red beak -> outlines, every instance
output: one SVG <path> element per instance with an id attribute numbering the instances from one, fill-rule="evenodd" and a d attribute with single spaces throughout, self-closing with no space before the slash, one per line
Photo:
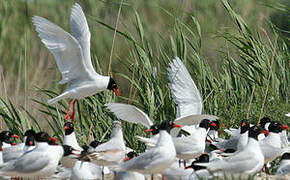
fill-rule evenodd
<path id="1" fill-rule="evenodd" d="M 181 128 L 182 126 L 178 124 L 173 124 L 173 127 L 176 128 Z"/>
<path id="2" fill-rule="evenodd" d="M 246 124 L 244 121 L 241 126 L 245 126 Z"/>
<path id="3" fill-rule="evenodd" d="M 51 137 L 48 139 L 56 143 L 58 142 L 58 139 L 54 137 Z"/>
<path id="4" fill-rule="evenodd" d="M 29 141 L 29 145 L 32 146 L 33 145 L 33 141 Z"/>
<path id="5" fill-rule="evenodd" d="M 3 151 L 3 149 L 4 148 L 0 147 L 0 151 Z"/>
<path id="6" fill-rule="evenodd" d="M 15 134 L 14 134 L 10 137 L 19 139 L 21 137 Z"/>
<path id="7" fill-rule="evenodd" d="M 125 157 L 124 160 L 125 161 L 127 161 L 131 159 L 129 157 Z"/>
<path id="8" fill-rule="evenodd" d="M 217 126 L 216 123 L 212 122 L 211 125 L 211 126 L 216 127 Z"/>
<path id="9" fill-rule="evenodd" d="M 153 131 L 152 129 L 148 129 L 144 131 L 147 133 L 149 133 Z"/>
<path id="10" fill-rule="evenodd" d="M 290 128 L 286 125 L 282 124 L 281 127 L 283 129 L 287 129 Z"/>
<path id="11" fill-rule="evenodd" d="M 10 144 L 12 145 L 13 146 L 14 146 L 18 144 L 14 142 Z"/>
<path id="12" fill-rule="evenodd" d="M 65 130 L 70 129 L 68 128 L 70 127 L 64 126 L 63 130 Z"/>
<path id="13" fill-rule="evenodd" d="M 183 169 L 187 169 L 191 168 L 191 166 L 187 166 Z"/>
<path id="14" fill-rule="evenodd" d="M 267 130 L 262 130 L 262 133 L 266 135 L 269 135 L 269 131 Z"/>

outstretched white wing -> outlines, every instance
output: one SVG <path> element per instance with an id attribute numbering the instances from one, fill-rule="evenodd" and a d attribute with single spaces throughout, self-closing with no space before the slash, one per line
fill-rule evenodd
<path id="1" fill-rule="evenodd" d="M 219 118 L 218 117 L 213 115 L 203 114 L 193 114 L 191 115 L 186 116 L 182 117 L 179 117 L 174 120 L 174 123 L 178 124 L 184 127 L 182 129 L 186 130 L 184 126 L 195 126 L 199 124 L 203 119 L 215 120 Z M 175 128 L 171 130 L 170 133 L 173 137 L 176 137 L 178 134 L 180 130 L 179 128 Z"/>
<path id="2" fill-rule="evenodd" d="M 67 83 L 73 80 L 78 79 L 84 79 L 89 77 L 90 72 L 86 67 L 84 63 L 84 59 L 83 54 L 81 47 L 79 43 L 75 38 L 58 26 L 46 19 L 38 16 L 33 16 L 33 22 L 36 27 L 36 32 L 37 30 L 39 36 L 46 47 L 50 50 L 54 57 L 56 61 L 58 68 L 62 75 L 62 80 L 58 83 L 62 84 Z"/>
<path id="3" fill-rule="evenodd" d="M 81 6 L 77 3 L 76 2 L 72 8 L 71 17 L 70 16 L 71 26 L 72 36 L 76 38 L 78 41 L 82 49 L 84 59 L 84 63 L 85 67 L 90 71 L 88 72 L 95 72 L 91 61 L 90 50 L 90 40 L 91 36 L 86 18 L 82 10 Z"/>
<path id="4" fill-rule="evenodd" d="M 179 124 L 183 126 L 188 125 L 196 125 L 200 123 L 203 119 L 207 119 L 212 121 L 213 120 L 217 120 L 218 118 L 217 116 L 205 114 L 192 114 L 194 115 L 189 115 L 184 117 L 180 117 L 174 120 L 174 124 L 175 123 Z"/>
<path id="5" fill-rule="evenodd" d="M 202 110 L 202 99 L 200 95 L 199 91 L 196 86 L 185 66 L 181 60 L 177 57 L 169 64 L 169 67 L 167 68 L 168 72 L 169 87 L 170 87 L 172 95 L 176 104 L 178 105 L 177 108 L 177 117 L 188 116 L 188 115 L 197 114 L 201 114 Z"/>
<path id="6" fill-rule="evenodd" d="M 107 108 L 115 114 L 116 116 L 117 117 L 125 121 L 133 123 L 139 123 L 143 125 L 148 128 L 153 125 L 153 124 L 148 115 L 138 108 L 132 105 L 119 103 L 108 103 L 110 104 L 106 104 Z"/>

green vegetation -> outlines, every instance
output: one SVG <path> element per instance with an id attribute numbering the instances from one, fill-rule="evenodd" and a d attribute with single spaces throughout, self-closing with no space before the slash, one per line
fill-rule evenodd
<path id="1" fill-rule="evenodd" d="M 183 60 L 202 94 L 204 102 L 204 108 L 203 112 L 219 116 L 225 127 L 237 125 L 240 120 L 247 117 L 251 122 L 256 123 L 260 117 L 265 116 L 287 123 L 287 118 L 283 115 L 290 109 L 289 98 L 290 77 L 289 60 L 289 32 L 279 29 L 268 20 L 280 12 L 287 13 L 287 8 L 281 4 L 277 5 L 268 1 L 271 7 L 279 7 L 279 9 L 271 8 L 252 0 L 242 1 L 216 1 L 206 0 L 198 1 L 162 0 L 158 1 L 154 0 L 141 1 L 125 0 L 122 6 L 119 26 L 112 61 L 112 75 L 117 78 L 118 83 L 121 88 L 121 97 L 115 98 L 111 92 L 100 93 L 79 102 L 77 108 L 78 112 L 75 119 L 77 132 L 80 136 L 80 142 L 85 143 L 93 139 L 104 140 L 109 137 L 111 122 L 115 117 L 105 109 L 104 103 L 114 101 L 123 102 L 136 105 L 145 111 L 156 123 L 165 119 L 175 119 L 175 106 L 170 95 L 170 91 L 167 85 L 167 74 L 166 67 L 173 57 L 178 56 Z M 59 93 L 64 87 L 60 87 L 57 83 L 60 79 L 53 57 L 38 38 L 31 21 L 33 14 L 45 17 L 69 31 L 69 23 L 70 9 L 75 1 L 5 0 L 0 2 L 0 76 L 1 80 L 0 91 L 0 114 L 4 123 L 1 127 L 7 127 L 17 133 L 24 132 L 26 128 L 45 129 L 61 139 L 65 113 L 67 102 L 63 101 L 56 105 L 50 106 L 46 104 L 47 99 Z M 111 46 L 118 9 L 120 5 L 118 1 L 90 1 L 79 1 L 87 17 L 91 33 L 91 55 L 97 72 L 107 74 Z M 143 135 L 144 128 L 138 125 L 124 123 L 124 130 L 127 146 L 143 152 L 144 146 L 135 139 L 135 135 Z"/>

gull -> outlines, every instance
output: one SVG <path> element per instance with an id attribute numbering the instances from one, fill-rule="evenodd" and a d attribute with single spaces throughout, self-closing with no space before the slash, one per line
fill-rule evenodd
<path id="1" fill-rule="evenodd" d="M 180 167 L 180 164 L 178 159 L 175 159 L 175 160 L 170 167 L 166 169 L 161 173 L 163 177 L 167 180 L 188 180 L 190 175 L 191 175 L 192 171 L 189 169 L 185 169 L 184 167 Z"/>
<path id="2" fill-rule="evenodd" d="M 80 160 L 77 161 L 74 165 L 72 169 L 72 171 L 70 179 L 74 180 L 83 179 L 101 179 L 102 177 L 102 169 L 101 167 L 96 165 L 93 163 L 88 159 L 88 161 Z M 86 153 L 89 148 L 88 146 L 83 146 L 83 150 L 84 149 L 82 153 Z"/>
<path id="3" fill-rule="evenodd" d="M 177 104 L 177 109 L 176 118 L 175 122 L 183 126 L 183 130 L 185 127 L 185 125 L 189 125 L 199 124 L 201 120 L 205 119 L 214 120 L 218 118 L 218 117 L 210 115 L 202 114 L 203 102 L 202 98 L 198 89 L 196 85 L 192 79 L 187 69 L 179 57 L 175 57 L 169 65 L 168 69 L 168 75 L 169 85 L 174 102 Z M 171 133 L 173 136 L 177 136 L 179 132 L 179 129 L 174 129 Z"/>
<path id="4" fill-rule="evenodd" d="M 188 136 L 180 137 L 174 137 L 173 140 L 176 151 L 176 157 L 184 160 L 184 165 L 186 160 L 189 160 L 198 157 L 204 152 L 205 148 L 205 144 L 207 133 L 211 125 L 212 126 L 216 126 L 216 124 L 208 119 L 203 119 L 199 124 L 199 126 L 196 131 Z"/>
<path id="5" fill-rule="evenodd" d="M 240 126 L 239 128 L 234 130 L 232 129 L 225 129 L 225 133 L 226 132 L 233 137 L 229 138 L 231 139 L 225 140 L 221 138 L 218 139 L 218 142 L 212 142 L 212 144 L 221 149 L 233 149 L 239 151 L 241 150 L 247 145 L 248 141 L 248 131 L 250 127 L 250 125 L 247 120 L 246 121 L 245 119 L 241 121 Z"/>
<path id="6" fill-rule="evenodd" d="M 120 95 L 116 82 L 112 77 L 98 74 L 94 69 L 91 61 L 90 50 L 90 39 L 91 35 L 89 29 L 85 16 L 80 5 L 76 3 L 72 8 L 71 18 L 70 16 L 72 34 L 70 34 L 58 26 L 43 17 L 35 16 L 32 19 L 41 40 L 54 56 L 58 68 L 62 75 L 62 79 L 59 84 L 67 84 L 66 90 L 58 96 L 48 101 L 49 105 L 55 103 L 62 99 L 69 98 L 69 105 L 67 114 L 65 118 L 67 120 L 69 119 L 71 102 L 73 101 L 73 112 L 71 116 L 71 120 L 74 119 L 76 99 L 81 99 L 102 91 L 108 89 L 115 92 L 116 95 Z"/>
<path id="7" fill-rule="evenodd" d="M 288 174 L 290 174 L 290 153 L 284 153 L 281 158 L 280 163 L 280 164 L 277 170 L 276 175 L 281 176 Z"/>
<path id="8" fill-rule="evenodd" d="M 210 171 L 223 171 L 228 174 L 241 175 L 245 174 L 246 175 L 251 175 L 256 173 L 263 167 L 264 161 L 264 157 L 261 149 L 257 140 L 260 133 L 262 129 L 256 126 L 254 126 L 250 128 L 249 133 L 249 137 L 248 142 L 245 148 L 241 151 L 234 153 L 232 156 L 228 157 L 218 160 L 212 161 L 208 163 L 196 163 L 196 165 L 203 166 L 207 167 Z"/>
<path id="9" fill-rule="evenodd" d="M 15 146 L 11 146 L 9 147 L 3 148 L 3 161 L 6 162 L 19 158 L 22 154 L 33 149 L 35 146 L 34 147 L 34 142 L 35 134 L 36 134 L 34 130 L 30 129 L 31 130 L 27 130 L 24 135 L 24 142 L 16 145 Z"/>
<path id="10" fill-rule="evenodd" d="M 116 174 L 116 175 L 115 179 L 122 180 L 145 180 L 145 176 L 144 175 L 137 172 L 120 171 L 119 170 Z M 134 158 L 138 156 L 138 154 L 134 151 L 130 151 L 130 153 L 129 151 L 123 161 L 125 162 Z"/>
<path id="11" fill-rule="evenodd" d="M 19 138 L 17 139 L 21 138 L 17 135 L 15 134 L 13 134 L 9 131 L 2 131 L 0 134 L 0 142 L 2 142 L 2 148 L 10 147 L 11 145 L 11 140 L 9 139 L 14 138 Z"/>
<path id="12" fill-rule="evenodd" d="M 147 128 L 146 132 L 152 132 L 154 136 L 153 135 L 154 140 L 153 143 L 156 143 L 159 137 L 158 132 L 159 134 L 159 131 L 157 125 L 154 125 L 152 121 L 148 116 L 148 115 L 138 108 L 136 106 L 127 104 L 119 103 L 109 103 L 105 105 L 109 110 L 113 112 L 116 117 L 123 120 L 128 122 L 137 124 L 141 124 Z M 147 143 L 148 147 L 150 148 L 150 146 L 155 146 L 155 144 L 151 144 Z"/>
<path id="13" fill-rule="evenodd" d="M 82 151 L 84 151 L 83 150 L 82 146 L 81 148 L 77 141 L 76 135 L 74 131 L 74 126 L 73 122 L 68 121 L 66 122 L 65 123 L 63 129 L 65 133 L 63 141 L 63 145 L 67 145 L 72 147 L 77 150 Z M 62 165 L 67 168 L 72 168 L 77 160 L 75 158 L 76 156 L 72 154 L 71 155 L 63 157 L 61 160 Z"/>
<path id="14" fill-rule="evenodd" d="M 33 178 L 37 178 L 48 177 L 52 175 L 55 171 L 60 160 L 62 156 L 65 156 L 73 153 L 77 153 L 72 147 L 64 145 L 63 146 L 53 145 L 48 145 L 49 138 L 48 133 L 40 132 L 35 135 L 36 147 L 32 150 L 27 152 L 15 160 L 10 161 L 1 165 L 0 171 L 0 175 L 3 175 L 16 177 Z"/>
<path id="15" fill-rule="evenodd" d="M 210 126 L 210 130 L 209 130 L 208 134 L 207 134 L 210 139 L 211 140 L 215 140 L 219 138 L 218 136 L 219 134 L 220 122 L 217 118 L 216 120 L 212 120 L 212 122 L 213 122 L 217 125 L 215 126 Z"/>
<path id="16" fill-rule="evenodd" d="M 172 138 L 176 151 L 176 157 L 180 159 L 187 160 L 195 158 L 199 156 L 204 152 L 205 148 L 205 142 L 207 134 L 208 131 L 210 126 L 216 126 L 215 123 L 214 123 L 207 119 L 203 119 L 200 123 L 198 128 L 193 133 L 188 136 L 178 137 L 174 137 Z M 151 147 L 156 145 L 157 144 L 156 137 L 153 138 L 137 137 L 140 141 L 144 142 L 151 145 Z"/>
<path id="17" fill-rule="evenodd" d="M 139 172 L 139 173 L 152 175 L 163 172 L 166 168 L 170 167 L 173 162 L 174 162 L 176 155 L 176 153 L 172 139 L 169 133 L 168 132 L 177 124 L 175 124 L 171 121 L 164 121 L 160 124 L 159 129 L 159 133 L 160 135 L 157 143 L 155 147 L 154 147 L 134 158 L 125 162 L 121 163 L 120 166 L 121 171 L 128 171 Z"/>
<path id="18" fill-rule="evenodd" d="M 184 168 L 187 169 L 192 168 L 194 170 L 191 174 L 189 178 L 190 180 L 194 180 L 205 179 L 212 178 L 212 177 L 210 173 L 206 168 L 206 167 L 196 165 L 196 163 L 208 163 L 209 161 L 209 155 L 205 154 L 203 154 L 196 159 L 198 160 L 193 161 L 191 165 Z"/>
<path id="19" fill-rule="evenodd" d="M 197 157 L 203 153 L 205 148 L 205 141 L 208 130 L 210 126 L 215 126 L 217 125 L 209 120 L 205 119 L 200 121 L 199 126 L 195 132 L 189 136 L 185 137 L 174 137 L 173 140 L 175 148 L 176 148 L 177 158 L 188 160 Z M 146 138 L 142 137 L 138 139 L 144 142 L 150 146 L 155 146 L 159 140 L 158 128 L 156 129 L 148 115 L 138 108 L 132 105 L 117 103 L 111 103 L 106 105 L 117 117 L 128 122 L 137 123 L 143 124 L 146 128 L 154 127 L 154 131 L 156 131 L 156 135 L 152 138 Z M 178 120 L 173 122 L 179 122 Z"/>
<path id="20" fill-rule="evenodd" d="M 89 149 L 87 154 L 83 158 L 88 158 L 94 163 L 97 165 L 102 166 L 111 166 L 118 165 L 121 160 L 123 160 L 125 156 L 125 145 L 123 137 L 122 127 L 120 121 L 113 121 L 113 128 L 112 130 L 110 140 L 105 143 L 99 145 L 95 148 L 93 149 Z"/>
<path id="21" fill-rule="evenodd" d="M 259 142 L 260 147 L 263 153 L 265 160 L 265 169 L 267 174 L 268 172 L 267 164 L 283 154 L 285 152 L 290 152 L 290 147 L 288 147 L 282 148 L 281 144 L 280 133 L 282 132 L 283 128 L 288 128 L 288 127 L 278 122 L 272 121 L 274 122 L 271 122 L 268 128 L 270 133 L 269 134 L 269 135 Z"/>

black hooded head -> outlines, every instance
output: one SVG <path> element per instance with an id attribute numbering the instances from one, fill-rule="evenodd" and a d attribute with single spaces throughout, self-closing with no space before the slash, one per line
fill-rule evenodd
<path id="1" fill-rule="evenodd" d="M 35 137 L 35 141 L 40 142 L 47 142 L 48 143 L 49 142 L 49 138 L 50 138 L 48 134 L 45 132 L 40 132 L 36 134 Z"/>
<path id="2" fill-rule="evenodd" d="M 67 156 L 71 154 L 72 154 L 72 153 L 74 149 L 70 146 L 66 145 L 62 145 L 64 152 L 63 156 Z"/>
<path id="3" fill-rule="evenodd" d="M 282 124 L 278 122 L 274 121 L 273 122 L 272 121 L 268 127 L 269 131 L 269 132 L 278 133 L 282 132 L 282 130 L 283 130 L 281 126 L 282 126 Z"/>
<path id="4" fill-rule="evenodd" d="M 34 146 L 35 144 L 35 142 L 34 142 L 36 134 L 34 130 L 32 129 L 30 129 L 26 131 L 24 135 L 26 136 L 26 138 L 25 145 L 28 146 Z"/>
<path id="5" fill-rule="evenodd" d="M 250 126 L 248 137 L 254 138 L 254 139 L 258 140 L 258 135 L 261 133 L 263 129 L 257 126 L 252 126 L 251 128 Z"/>
<path id="6" fill-rule="evenodd" d="M 151 132 L 153 136 L 154 135 L 155 135 L 159 133 L 159 130 L 158 125 L 155 124 L 151 126 L 150 129 L 146 130 L 146 132 Z"/>
<path id="7" fill-rule="evenodd" d="M 95 140 L 91 142 L 90 145 L 91 147 L 95 148 L 102 142 L 100 142 L 96 140 Z"/>
<path id="8" fill-rule="evenodd" d="M 210 126 L 210 130 L 213 130 L 218 131 L 220 127 L 220 122 L 217 118 L 216 120 L 212 120 L 211 122 L 215 123 L 216 126 Z"/>
<path id="9" fill-rule="evenodd" d="M 245 119 L 244 118 L 241 122 L 241 129 L 240 134 L 242 134 L 248 131 L 250 127 L 250 126 L 249 122 Z"/>
<path id="10" fill-rule="evenodd" d="M 281 160 L 290 160 L 290 153 L 284 153 L 281 158 Z"/>
<path id="11" fill-rule="evenodd" d="M 3 142 L 10 144 L 11 143 L 10 139 L 12 138 L 13 134 L 11 132 L 7 131 L 2 131 L 0 134 L 0 141 Z"/>
<path id="12" fill-rule="evenodd" d="M 176 124 L 172 121 L 163 121 L 159 126 L 159 130 L 165 130 L 169 133 L 171 129 L 176 128 L 174 127 L 179 128 L 182 126 Z"/>
<path id="13" fill-rule="evenodd" d="M 72 122 L 68 121 L 66 122 L 65 122 L 64 126 L 63 130 L 64 128 L 65 134 L 65 135 L 69 135 L 74 132 L 74 126 Z"/>
<path id="14" fill-rule="evenodd" d="M 195 165 L 197 163 L 208 163 L 209 161 L 209 155 L 207 154 L 203 154 L 195 161 L 193 161 L 191 165 L 185 168 L 187 169 L 191 167 L 193 169 L 195 170 L 193 171 L 197 171 L 202 169 L 206 169 L 206 167 Z"/>
<path id="15" fill-rule="evenodd" d="M 266 124 L 271 122 L 271 119 L 268 117 L 263 117 L 260 121 L 260 127 L 264 129 L 265 129 L 265 126 Z"/>
<path id="16" fill-rule="evenodd" d="M 127 157 L 131 159 L 138 156 L 138 154 L 134 151 L 130 151 L 132 152 L 127 153 Z"/>
<path id="17" fill-rule="evenodd" d="M 120 95 L 120 92 L 118 90 L 118 86 L 115 80 L 111 77 L 110 76 L 109 82 L 107 88 L 107 89 L 112 91 L 116 94 L 114 95 L 118 95 L 116 96 Z"/>

